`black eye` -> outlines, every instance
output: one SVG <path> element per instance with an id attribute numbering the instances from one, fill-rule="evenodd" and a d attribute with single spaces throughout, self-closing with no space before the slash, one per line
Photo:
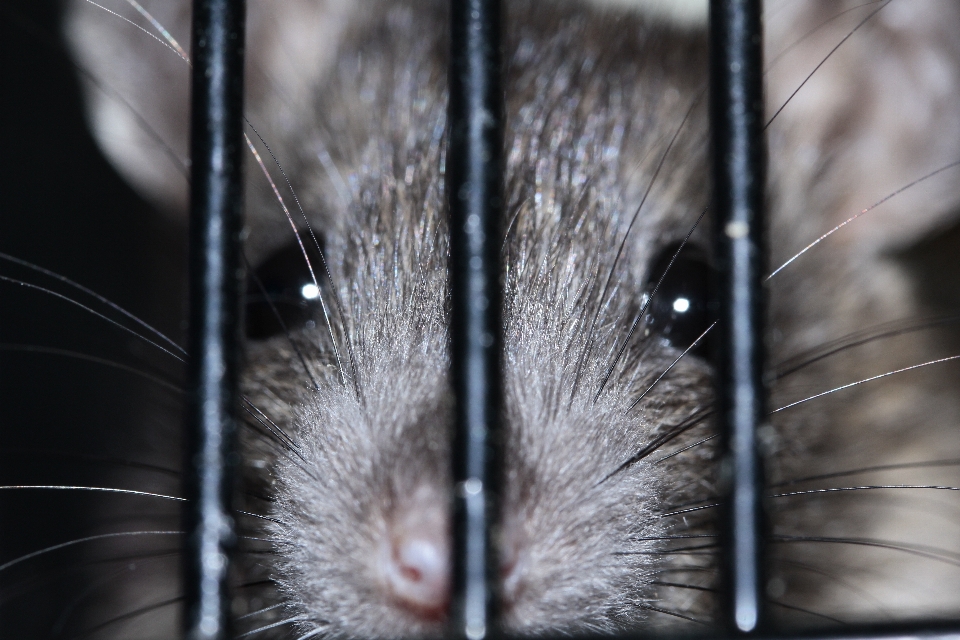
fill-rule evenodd
<path id="1" fill-rule="evenodd" d="M 248 276 L 246 300 L 246 336 L 251 339 L 264 339 L 283 333 L 285 327 L 289 331 L 312 326 L 315 308 L 319 305 L 319 291 L 311 275 L 299 244 L 295 242 L 271 256 L 252 272 Z"/>
<path id="2" fill-rule="evenodd" d="M 679 245 L 675 244 L 664 249 L 652 264 L 646 287 L 646 295 L 652 295 L 659 281 L 659 286 L 648 308 L 646 316 L 648 329 L 657 333 L 677 349 L 687 349 L 707 329 L 712 321 L 712 315 L 709 308 L 711 269 L 705 253 L 697 247 L 687 244 L 677 253 Z M 706 338 L 691 351 L 698 355 L 703 355 L 708 351 Z M 675 255 L 672 266 L 668 266 Z"/>

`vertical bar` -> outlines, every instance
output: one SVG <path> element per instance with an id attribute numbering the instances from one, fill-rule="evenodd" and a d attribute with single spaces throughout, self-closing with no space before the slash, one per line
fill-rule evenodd
<path id="1" fill-rule="evenodd" d="M 457 636 L 475 640 L 489 636 L 495 605 L 495 581 L 498 568 L 490 530 L 496 513 L 498 424 L 502 394 L 500 390 L 501 300 L 499 262 L 503 200 L 503 96 L 501 78 L 501 8 L 499 0 L 451 0 L 451 57 L 448 116 L 450 137 L 446 165 L 446 188 L 450 211 L 452 316 L 451 320 L 452 376 L 456 401 L 456 422 L 453 447 L 454 513 L 452 632 Z"/>
<path id="2" fill-rule="evenodd" d="M 763 620 L 763 471 L 756 438 L 757 429 L 765 415 L 765 395 L 762 381 L 764 325 L 762 277 L 765 264 L 763 211 L 766 173 L 766 157 L 763 136 L 762 25 L 760 0 L 710 0 L 710 109 L 713 152 L 713 174 L 716 257 L 719 275 L 718 298 L 720 341 L 717 372 L 720 427 L 725 439 L 724 479 L 729 482 L 724 522 L 727 556 L 725 592 L 729 606 L 728 621 L 735 632 L 748 633 L 756 630 Z"/>
<path id="3" fill-rule="evenodd" d="M 191 134 L 190 315 L 188 386 L 191 391 L 187 412 L 187 495 L 190 499 L 185 517 L 188 533 L 185 573 L 186 613 L 186 637 L 190 640 L 226 640 L 229 636 L 229 597 L 227 585 L 231 552 L 235 539 L 231 505 L 235 459 L 234 444 L 237 420 L 242 278 L 241 249 L 242 209 L 241 154 L 245 4 L 243 0 L 194 0 L 192 52 L 193 56 Z"/>

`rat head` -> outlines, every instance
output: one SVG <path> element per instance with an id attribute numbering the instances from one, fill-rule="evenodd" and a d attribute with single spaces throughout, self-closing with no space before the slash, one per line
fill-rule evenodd
<path id="1" fill-rule="evenodd" d="M 686 472 L 631 457 L 708 406 L 710 393 L 705 362 L 690 357 L 634 407 L 637 397 L 680 352 L 660 336 L 644 330 L 617 355 L 643 304 L 650 263 L 691 229 L 705 206 L 702 76 L 685 71 L 704 67 L 702 36 L 652 30 L 643 21 L 602 18 L 590 23 L 574 11 L 517 6 L 508 46 L 507 221 L 504 241 L 505 474 L 499 537 L 503 603 L 507 624 L 519 629 L 607 628 L 643 617 L 650 600 L 658 543 L 665 527 L 656 516 L 666 495 L 679 500 Z M 302 455 L 287 456 L 276 465 L 280 587 L 312 623 L 379 636 L 441 628 L 447 600 L 450 407 L 447 260 L 444 179 L 447 45 L 443 4 L 434 6 L 394 4 L 356 35 L 349 33 L 312 106 L 316 134 L 292 174 L 304 182 L 296 191 L 324 194 L 324 252 L 332 280 L 320 288 L 328 307 L 329 327 L 318 304 L 312 327 L 293 336 L 317 376 L 317 390 L 304 386 L 305 372 L 283 333 L 250 349 L 255 398 L 284 385 L 285 415 Z M 331 175 L 344 177 L 344 195 L 331 188 Z M 326 171 L 316 149 L 329 157 L 334 171 Z M 706 477 L 710 467 L 702 463 L 693 474 Z M 430 35 L 412 40 L 415 27 Z"/>
<path id="2" fill-rule="evenodd" d="M 702 554 L 679 552 L 676 538 L 713 538 L 714 457 L 709 366 L 697 350 L 677 359 L 706 329 L 710 254 L 701 217 L 708 203 L 705 15 L 689 21 L 646 4 L 509 2 L 506 41 L 506 199 L 503 246 L 504 471 L 499 517 L 500 593 L 506 627 L 526 632 L 618 629 L 659 624 L 670 616 L 710 620 L 716 559 L 708 542 Z M 270 519 L 243 570 L 272 582 L 257 598 L 277 599 L 305 633 L 375 637 L 438 633 L 449 604 L 450 430 L 448 246 L 444 181 L 447 51 L 445 2 L 425 1 L 360 3 L 304 2 L 251 6 L 248 134 L 260 156 L 247 162 L 251 295 L 301 295 L 285 316 L 280 296 L 248 348 L 244 388 L 258 423 L 244 434 L 244 479 L 251 494 L 270 497 Z M 940 139 L 960 139 L 956 84 L 955 41 L 944 34 L 959 16 L 948 6 L 939 14 L 903 7 L 869 31 L 834 65 L 825 65 L 771 126 L 771 229 L 775 264 L 845 217 L 939 165 L 955 150 Z M 938 225 L 957 199 L 949 184 L 913 193 L 869 228 L 770 281 L 775 354 L 791 355 L 848 333 L 868 313 L 881 320 L 898 318 L 916 306 L 904 274 L 883 252 Z M 780 419 L 769 445 L 776 475 L 789 477 L 802 451 L 832 446 L 837 424 L 865 425 L 877 396 L 867 393 L 839 408 L 824 403 Z M 122 146 L 126 171 L 168 210 L 182 210 L 185 188 L 176 175 Z M 822 57 L 816 42 L 801 41 L 770 78 L 771 114 Z M 129 93 L 153 104 L 166 102 L 160 134 L 174 154 L 184 147 L 185 94 L 132 88 Z M 829 2 L 782 8 L 768 27 L 776 51 L 785 47 L 787 25 L 818 24 L 833 13 Z M 90 34 L 105 21 L 78 11 L 75 25 L 89 59 L 122 86 L 126 77 Z M 928 118 L 921 130 L 895 117 L 901 107 L 890 78 L 909 83 Z M 799 374 L 800 384 L 859 375 L 865 364 L 856 358 Z M 159 20 L 185 34 L 185 10 L 156 2 Z M 163 50 L 152 73 L 187 76 L 186 64 Z M 925 56 L 943 63 L 939 77 L 920 81 L 909 71 Z M 920 403 L 911 396 L 879 423 L 886 431 Z M 861 60 L 880 55 L 888 71 L 859 74 Z M 901 145 L 904 153 L 881 163 L 871 151 Z M 117 125 L 101 105 L 95 118 L 102 132 Z M 862 86 L 857 98 L 837 88 L 855 80 Z M 306 248 L 290 235 L 291 218 Z M 928 411 L 948 411 L 938 398 Z M 679 595 L 670 588 L 695 585 Z"/>

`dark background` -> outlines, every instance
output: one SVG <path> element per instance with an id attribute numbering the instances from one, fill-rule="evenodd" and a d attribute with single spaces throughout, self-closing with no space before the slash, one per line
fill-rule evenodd
<path id="1" fill-rule="evenodd" d="M 55 0 L 0 0 L 0 45 L 2 49 L 2 169 L 0 173 L 0 250 L 75 280 L 128 309 L 178 340 L 181 334 L 184 246 L 183 231 L 154 213 L 122 181 L 103 158 L 86 130 L 76 74 L 59 39 L 60 3 Z M 9 345 L 29 345 L 65 349 L 115 361 L 176 380 L 180 368 L 146 344 L 69 303 L 7 281 L 0 283 L 0 484 L 118 485 L 125 478 L 132 464 L 169 458 L 170 425 L 179 412 L 178 399 L 138 376 L 100 364 L 59 355 L 23 351 Z M 75 544 L 0 571 L 0 638 L 70 637 L 85 624 L 77 618 L 85 600 L 97 598 L 89 552 L 108 543 Z M 67 491 L 0 490 L 0 566 L 19 556 L 85 536 L 137 528 L 103 515 L 116 498 Z M 42 275 L 0 260 L 0 276 L 49 287 L 85 303 L 90 300 Z M 168 490 L 176 492 L 176 482 L 167 480 Z"/>

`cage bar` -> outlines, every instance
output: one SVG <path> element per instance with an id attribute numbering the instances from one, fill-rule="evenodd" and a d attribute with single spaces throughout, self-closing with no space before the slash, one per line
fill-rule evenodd
<path id="1" fill-rule="evenodd" d="M 190 305 L 187 426 L 186 494 L 189 499 L 185 519 L 187 534 L 184 578 L 186 599 L 185 636 L 190 640 L 224 640 L 229 637 L 229 601 L 227 583 L 231 553 L 236 538 L 230 508 L 233 489 L 234 445 L 237 421 L 242 281 L 241 253 L 243 60 L 245 0 L 195 0 L 193 4 L 190 226 Z"/>
<path id="2" fill-rule="evenodd" d="M 453 589 L 451 607 L 451 634 L 475 640 L 490 635 L 495 607 L 495 579 L 498 565 L 491 537 L 498 480 L 498 423 L 501 401 L 501 288 L 499 262 L 503 200 L 503 95 L 501 77 L 501 4 L 499 0 L 451 0 L 451 52 L 449 78 L 449 143 L 446 164 L 446 189 L 450 213 L 451 357 L 456 409 L 452 467 L 455 485 L 453 524 Z"/>
<path id="3" fill-rule="evenodd" d="M 763 136 L 762 28 L 760 0 L 710 0 L 710 110 L 713 160 L 713 187 L 714 245 L 718 273 L 717 300 L 720 336 L 716 371 L 718 412 L 721 432 L 725 440 L 725 457 L 722 470 L 726 493 L 723 533 L 725 541 L 726 619 L 734 633 L 750 633 L 760 628 L 764 611 L 764 566 L 763 467 L 757 443 L 757 431 L 765 415 L 765 396 L 762 378 L 764 358 L 764 312 L 762 282 L 765 264 L 764 237 L 765 148 Z"/>

